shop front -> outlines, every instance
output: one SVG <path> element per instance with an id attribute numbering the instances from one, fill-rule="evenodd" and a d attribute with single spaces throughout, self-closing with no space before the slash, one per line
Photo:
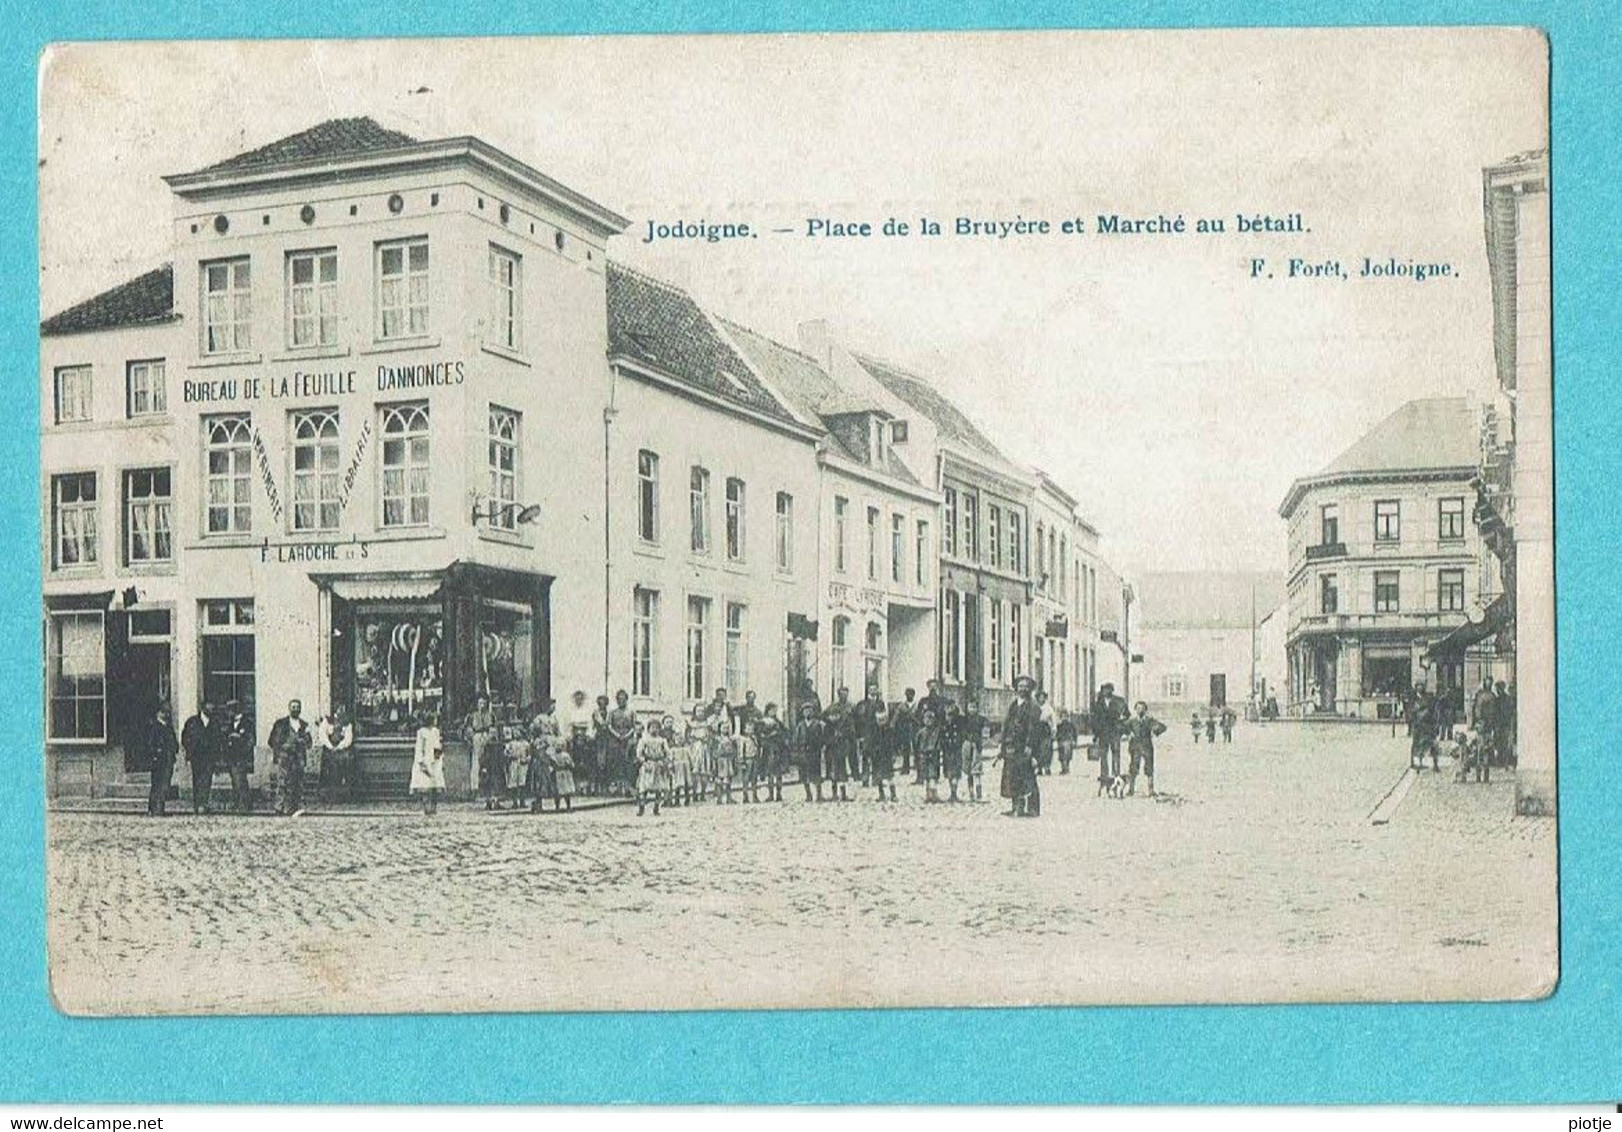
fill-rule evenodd
<path id="1" fill-rule="evenodd" d="M 445 570 L 317 577 L 329 626 L 330 704 L 347 709 L 356 729 L 356 778 L 363 796 L 399 796 L 407 792 L 416 730 L 430 719 L 437 719 L 447 739 L 447 785 L 452 792 L 470 793 L 474 785 L 472 755 L 460 741 L 462 723 L 483 698 L 497 715 L 527 721 L 551 695 L 550 624 L 550 577 L 458 561 Z"/>

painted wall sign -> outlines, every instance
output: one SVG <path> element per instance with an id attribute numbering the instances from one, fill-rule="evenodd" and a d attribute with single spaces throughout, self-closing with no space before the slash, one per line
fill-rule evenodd
<path id="1" fill-rule="evenodd" d="M 182 400 L 189 404 L 212 404 L 249 401 L 338 397 L 371 391 L 431 390 L 460 385 L 465 382 L 465 362 L 459 359 L 443 360 L 400 365 L 378 364 L 374 375 L 365 380 L 358 369 L 319 371 L 294 370 L 290 373 L 182 381 Z"/>
<path id="2" fill-rule="evenodd" d="M 272 543 L 267 539 L 261 543 L 261 562 L 296 563 L 353 561 L 369 558 L 369 544 L 355 539 L 326 542 L 300 542 Z"/>

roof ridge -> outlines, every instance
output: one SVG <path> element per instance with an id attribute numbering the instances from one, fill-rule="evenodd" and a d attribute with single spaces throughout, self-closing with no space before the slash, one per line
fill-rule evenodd
<path id="1" fill-rule="evenodd" d="M 771 336 L 742 323 L 718 314 L 714 317 L 730 329 L 739 331 L 766 342 L 786 352 L 794 355 L 820 368 L 821 364 L 815 357 L 795 347 L 786 344 Z"/>

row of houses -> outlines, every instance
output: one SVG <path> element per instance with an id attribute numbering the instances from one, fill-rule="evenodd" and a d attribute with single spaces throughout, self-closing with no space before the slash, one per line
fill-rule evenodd
<path id="1" fill-rule="evenodd" d="M 120 789 L 145 770 L 124 737 L 162 701 L 184 716 L 203 702 L 241 701 L 264 732 L 290 698 L 313 714 L 341 705 L 357 722 L 362 775 L 389 789 L 404 778 L 410 734 L 430 712 L 455 720 L 482 698 L 516 706 L 624 690 L 639 711 L 679 710 L 724 689 L 786 706 L 877 683 L 891 699 L 934 678 L 991 714 L 1005 709 L 1015 676 L 1033 674 L 1061 707 L 1076 708 L 1121 671 L 1122 580 L 1108 567 L 1077 499 L 1047 475 L 1007 457 L 927 378 L 853 348 L 824 324 L 807 322 L 787 344 L 704 307 L 687 291 L 611 260 L 608 247 L 628 220 L 476 137 L 420 141 L 363 118 L 331 121 L 167 181 L 174 198 L 173 261 L 42 322 L 42 506 L 48 783 L 55 794 Z"/>

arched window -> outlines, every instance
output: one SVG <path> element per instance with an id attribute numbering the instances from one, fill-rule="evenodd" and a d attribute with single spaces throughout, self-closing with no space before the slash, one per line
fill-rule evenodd
<path id="1" fill-rule="evenodd" d="M 422 526 L 429 522 L 430 449 L 429 444 L 429 410 L 426 402 L 384 406 L 382 410 L 383 526 Z"/>

